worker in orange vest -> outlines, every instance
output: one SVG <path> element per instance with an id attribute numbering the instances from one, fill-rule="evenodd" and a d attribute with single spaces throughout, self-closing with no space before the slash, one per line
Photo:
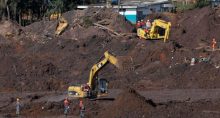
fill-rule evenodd
<path id="1" fill-rule="evenodd" d="M 84 118 L 85 107 L 83 103 L 82 99 L 80 99 L 79 108 L 80 106 L 80 118 Z"/>
<path id="2" fill-rule="evenodd" d="M 83 107 L 83 102 L 81 98 L 80 101 L 79 105 L 80 109 Z"/>
<path id="3" fill-rule="evenodd" d="M 67 115 L 69 107 L 69 102 L 67 96 L 64 101 L 64 115 Z"/>
<path id="4" fill-rule="evenodd" d="M 145 33 L 148 33 L 150 31 L 148 29 L 144 29 Z"/>
<path id="5" fill-rule="evenodd" d="M 217 43 L 215 39 L 216 38 L 213 38 L 212 43 L 212 50 L 214 51 Z"/>

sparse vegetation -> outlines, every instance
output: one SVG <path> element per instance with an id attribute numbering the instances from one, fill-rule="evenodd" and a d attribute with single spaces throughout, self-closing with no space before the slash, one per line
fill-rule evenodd
<path id="1" fill-rule="evenodd" d="M 176 4 L 176 10 L 178 11 L 189 10 L 194 8 L 195 6 L 195 4 L 191 3 L 191 4 L 177 3 Z"/>
<path id="2" fill-rule="evenodd" d="M 210 5 L 210 1 L 206 0 L 199 0 L 195 3 L 189 3 L 179 2 L 175 3 L 177 11 L 191 10 L 192 9 L 196 8 L 200 8 Z"/>
<path id="3" fill-rule="evenodd" d="M 195 3 L 195 8 L 200 8 L 210 5 L 210 1 L 206 0 L 198 0 L 196 4 Z"/>
<path id="4" fill-rule="evenodd" d="M 84 24 L 82 24 L 86 27 L 92 26 L 93 24 L 93 22 L 88 18 L 90 17 L 85 17 L 83 18 Z"/>

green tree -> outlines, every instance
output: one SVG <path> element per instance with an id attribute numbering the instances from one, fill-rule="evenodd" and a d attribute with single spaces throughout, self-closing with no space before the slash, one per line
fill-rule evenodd
<path id="1" fill-rule="evenodd" d="M 210 1 L 208 0 L 198 0 L 196 4 L 195 3 L 195 7 L 197 7 L 202 8 L 202 7 L 210 5 Z"/>

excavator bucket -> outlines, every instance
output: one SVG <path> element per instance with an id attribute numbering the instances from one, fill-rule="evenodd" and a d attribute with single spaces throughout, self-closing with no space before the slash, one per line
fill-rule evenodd
<path id="1" fill-rule="evenodd" d="M 110 62 L 111 63 L 116 66 L 119 70 L 126 70 L 124 71 L 129 70 L 135 69 L 134 68 L 133 64 L 134 66 L 133 61 L 133 60 L 131 56 L 118 56 L 116 57 L 111 54 L 110 54 L 107 50 L 104 54 L 107 59 L 108 57 L 108 59 Z"/>
<path id="2" fill-rule="evenodd" d="M 132 57 L 128 56 L 117 56 L 117 66 L 116 66 L 119 70 L 126 71 L 133 71 L 134 69 L 134 63 Z"/>
<path id="3" fill-rule="evenodd" d="M 55 35 L 59 35 L 67 28 L 68 24 L 67 20 L 63 17 L 62 16 L 59 20 L 58 24 L 56 28 Z"/>

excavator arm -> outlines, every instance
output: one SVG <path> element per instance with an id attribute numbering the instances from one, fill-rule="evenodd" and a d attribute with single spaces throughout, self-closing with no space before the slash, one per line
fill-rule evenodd
<path id="1" fill-rule="evenodd" d="M 70 86 L 68 89 L 68 96 L 71 98 L 87 98 L 85 97 L 92 98 L 101 96 L 103 95 L 99 95 L 99 93 L 97 89 L 97 86 L 99 86 L 100 82 L 97 82 L 96 76 L 98 72 L 103 66 L 109 62 L 114 65 L 118 68 L 120 67 L 119 61 L 118 60 L 115 56 L 111 55 L 107 50 L 104 54 L 104 59 L 97 63 L 93 65 L 90 71 L 88 83 L 80 86 Z M 102 82 L 107 85 L 106 80 L 102 79 Z M 107 92 L 104 93 L 107 94 Z"/>
<path id="2" fill-rule="evenodd" d="M 150 37 L 158 39 L 163 39 L 165 43 L 167 39 L 168 39 L 170 30 L 171 24 L 170 22 L 167 22 L 163 20 L 158 19 L 156 20 L 152 23 L 152 26 L 150 30 Z"/>
<path id="3" fill-rule="evenodd" d="M 89 80 L 87 84 L 91 87 L 92 87 L 92 82 L 98 71 L 108 62 L 109 62 L 114 65 L 115 65 L 118 69 L 119 67 L 118 59 L 112 55 L 107 51 L 104 53 L 105 58 L 99 62 L 97 64 L 93 65 L 92 69 L 90 71 Z"/>

